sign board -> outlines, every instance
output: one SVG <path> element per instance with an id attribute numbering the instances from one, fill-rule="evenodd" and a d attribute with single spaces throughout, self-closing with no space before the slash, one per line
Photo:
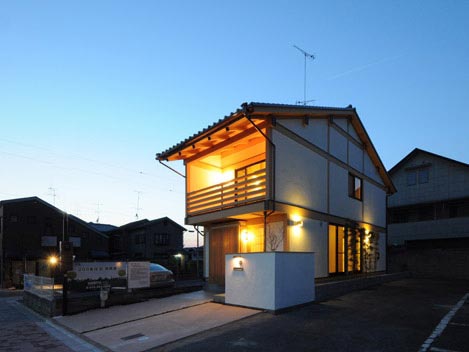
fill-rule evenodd
<path id="1" fill-rule="evenodd" d="M 106 279 L 121 278 L 126 276 L 126 267 L 125 262 L 78 262 L 73 264 L 73 270 L 76 274 L 76 280 L 91 280 Z"/>
<path id="2" fill-rule="evenodd" d="M 150 262 L 127 262 L 128 266 L 127 270 L 128 276 L 128 288 L 137 288 L 150 287 Z"/>
<path id="3" fill-rule="evenodd" d="M 41 246 L 44 247 L 56 247 L 57 245 L 57 236 L 42 236 L 41 239 Z"/>
<path id="4" fill-rule="evenodd" d="M 106 289 L 108 290 L 112 287 L 125 287 L 127 274 L 126 266 L 126 262 L 77 262 L 73 264 L 73 271 L 68 273 L 71 280 L 70 286 L 72 290 L 82 291 L 99 290 Z"/>

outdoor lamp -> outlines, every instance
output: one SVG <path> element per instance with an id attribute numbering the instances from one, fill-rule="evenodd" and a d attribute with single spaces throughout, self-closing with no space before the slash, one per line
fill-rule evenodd
<path id="1" fill-rule="evenodd" d="M 233 258 L 234 263 L 233 268 L 233 270 L 238 271 L 243 271 L 243 261 L 241 256 L 236 256 L 234 257 Z"/>
<path id="2" fill-rule="evenodd" d="M 58 258 L 55 256 L 51 256 L 48 258 L 49 264 L 50 264 L 54 266 L 58 263 Z"/>

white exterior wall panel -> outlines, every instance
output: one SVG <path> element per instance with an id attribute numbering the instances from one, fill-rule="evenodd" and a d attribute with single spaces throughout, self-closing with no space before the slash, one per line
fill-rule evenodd
<path id="1" fill-rule="evenodd" d="M 331 127 L 330 130 L 329 137 L 330 135 L 330 142 L 329 146 L 330 150 L 329 149 L 330 154 L 334 156 L 340 160 L 346 163 L 347 163 L 347 142 L 348 144 L 347 138 L 335 129 L 336 128 Z"/>
<path id="2" fill-rule="evenodd" d="M 373 163 L 371 159 L 367 153 L 364 153 L 364 174 L 379 183 L 383 185 L 384 185 L 383 181 L 381 177 Z"/>
<path id="3" fill-rule="evenodd" d="M 349 149 L 349 165 L 356 170 L 363 172 L 363 150 L 357 146 L 357 145 L 352 142 L 348 141 Z"/>
<path id="4" fill-rule="evenodd" d="M 330 201 L 330 214 L 345 218 L 352 219 L 356 221 L 362 221 L 362 202 L 348 196 L 348 171 L 345 169 L 333 163 L 330 163 L 330 187 L 329 191 Z"/>
<path id="5" fill-rule="evenodd" d="M 315 277 L 328 277 L 328 223 L 307 218 L 303 220 L 303 227 L 296 229 L 289 228 L 289 250 L 295 252 L 315 252 Z"/>
<path id="6" fill-rule="evenodd" d="M 365 180 L 363 183 L 364 187 L 363 194 L 364 216 L 363 221 L 369 223 L 379 226 L 384 227 L 386 226 L 386 192 L 382 189 L 370 183 Z"/>
<path id="7" fill-rule="evenodd" d="M 305 207 L 309 209 L 326 212 L 327 208 L 327 164 L 326 159 L 279 133 L 274 130 L 272 134 L 272 138 L 276 146 L 276 200 Z"/>
<path id="8" fill-rule="evenodd" d="M 320 148 L 326 151 L 327 149 L 327 135 L 328 123 L 327 119 L 310 119 L 307 125 L 303 124 L 302 119 L 286 119 L 279 122 L 279 123 L 315 145 Z"/>

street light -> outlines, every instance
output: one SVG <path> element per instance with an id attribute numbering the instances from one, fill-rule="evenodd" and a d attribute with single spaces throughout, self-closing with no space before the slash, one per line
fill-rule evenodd
<path id="1" fill-rule="evenodd" d="M 54 277 L 55 271 L 55 269 L 59 261 L 57 256 L 53 255 L 52 255 L 48 258 L 48 262 L 51 268 L 51 277 Z"/>

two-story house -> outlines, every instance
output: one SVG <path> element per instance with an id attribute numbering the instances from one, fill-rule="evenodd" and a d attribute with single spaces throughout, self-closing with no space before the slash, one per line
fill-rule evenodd
<path id="1" fill-rule="evenodd" d="M 104 259 L 109 258 L 108 245 L 108 236 L 98 231 L 87 223 L 77 217 L 63 211 L 37 197 L 24 198 L 5 200 L 0 201 L 0 282 L 5 287 L 12 285 L 20 285 L 22 281 L 22 273 L 30 273 L 45 276 L 51 275 L 51 268 L 47 261 L 50 256 L 58 256 L 60 252 L 60 241 L 70 241 L 73 246 L 73 254 L 77 261 Z"/>
<path id="2" fill-rule="evenodd" d="M 175 255 L 182 254 L 183 250 L 183 234 L 187 229 L 167 217 L 151 220 L 146 219 L 140 220 L 123 225 L 110 231 L 111 254 L 113 258 L 117 259 L 134 260 L 150 260 L 171 268 L 175 265 L 176 260 L 174 258 Z"/>
<path id="3" fill-rule="evenodd" d="M 469 239 L 469 165 L 449 158 L 416 148 L 406 156 L 389 171 L 398 192 L 389 197 L 388 204 L 389 211 L 388 244 L 393 245 L 403 245 L 406 241 L 443 240 Z"/>
<path id="4" fill-rule="evenodd" d="M 386 196 L 396 191 L 354 107 L 339 108 L 257 103 L 244 103 L 241 108 L 187 139 L 155 156 L 161 162 L 183 160 L 185 167 L 186 189 L 186 224 L 204 226 L 205 267 L 204 274 L 210 283 L 225 285 L 225 254 L 232 253 L 266 252 L 270 251 L 315 252 L 315 277 L 366 271 L 381 271 L 386 269 Z"/>

